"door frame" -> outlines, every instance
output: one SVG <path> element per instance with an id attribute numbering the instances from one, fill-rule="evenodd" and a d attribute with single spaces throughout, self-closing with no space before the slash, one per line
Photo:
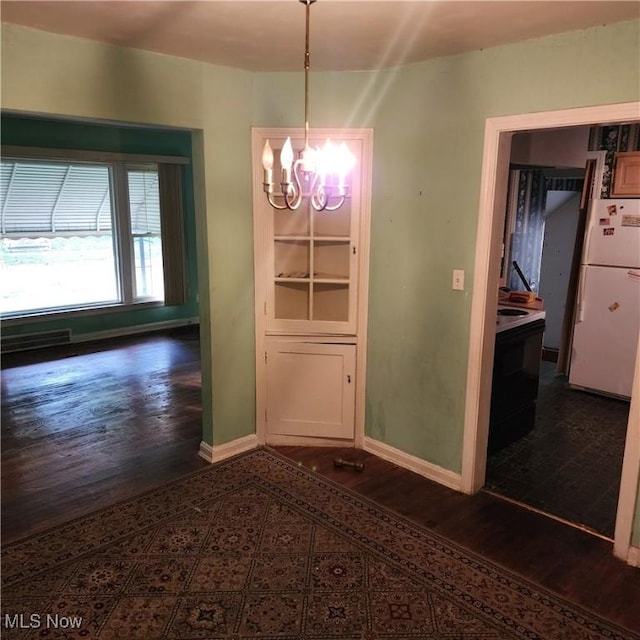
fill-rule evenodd
<path id="1" fill-rule="evenodd" d="M 461 489 L 468 493 L 475 493 L 485 484 L 493 354 L 495 343 L 495 316 L 497 308 L 496 286 L 499 280 L 500 252 L 504 222 L 512 135 L 517 132 L 541 129 L 621 123 L 638 120 L 640 101 L 489 118 L 485 121 L 485 131 L 470 326 L 462 460 Z M 640 470 L 640 348 L 639 343 L 629 417 L 615 530 L 614 555 L 631 562 L 636 553 L 631 546 L 633 522 L 638 494 L 638 481 Z"/>

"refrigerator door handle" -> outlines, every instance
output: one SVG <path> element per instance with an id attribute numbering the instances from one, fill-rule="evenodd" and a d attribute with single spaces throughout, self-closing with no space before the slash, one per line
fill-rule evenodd
<path id="1" fill-rule="evenodd" d="M 587 270 L 585 265 L 582 265 L 580 275 L 578 292 L 577 311 L 577 323 L 581 323 L 583 321 L 584 313 L 584 291 L 586 282 L 586 276 Z"/>

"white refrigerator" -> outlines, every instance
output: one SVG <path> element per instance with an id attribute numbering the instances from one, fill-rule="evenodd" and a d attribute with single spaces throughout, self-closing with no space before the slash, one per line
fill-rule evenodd
<path id="1" fill-rule="evenodd" d="M 579 283 L 569 376 L 569 384 L 574 387 L 624 398 L 631 396 L 636 353 L 640 332 L 640 199 L 592 200 L 589 211 Z"/>

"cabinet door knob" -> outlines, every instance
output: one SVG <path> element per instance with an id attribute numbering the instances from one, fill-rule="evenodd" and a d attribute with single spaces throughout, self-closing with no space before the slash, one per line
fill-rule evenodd
<path id="1" fill-rule="evenodd" d="M 351 376 L 349 375 L 347 375 L 347 382 L 350 383 L 351 383 Z"/>

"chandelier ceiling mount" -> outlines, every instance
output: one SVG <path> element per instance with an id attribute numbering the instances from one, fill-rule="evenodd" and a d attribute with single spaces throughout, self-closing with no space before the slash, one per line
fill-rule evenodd
<path id="1" fill-rule="evenodd" d="M 264 173 L 263 187 L 269 204 L 274 208 L 280 210 L 295 210 L 299 208 L 304 199 L 308 198 L 311 205 L 317 211 L 334 211 L 341 207 L 348 195 L 347 177 L 355 164 L 355 159 L 344 141 L 338 145 L 327 140 L 323 148 L 309 146 L 309 82 L 310 60 L 309 38 L 310 26 L 310 7 L 317 0 L 298 0 L 306 6 L 304 70 L 304 146 L 295 160 L 293 146 L 289 136 L 281 149 L 280 160 L 281 170 L 280 193 L 274 192 L 273 168 L 274 156 L 269 140 L 265 142 L 262 157 Z"/>

